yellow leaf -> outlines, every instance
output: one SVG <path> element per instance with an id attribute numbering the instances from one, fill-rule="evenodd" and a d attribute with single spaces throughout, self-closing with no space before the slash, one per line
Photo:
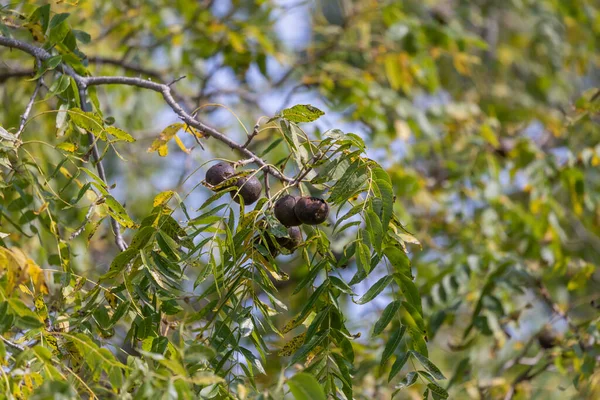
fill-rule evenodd
<path id="1" fill-rule="evenodd" d="M 154 140 L 151 146 L 147 151 L 150 152 L 158 151 L 160 157 L 165 157 L 168 153 L 168 149 L 167 144 L 177 133 L 186 124 L 180 123 L 175 123 L 168 126 L 164 129 L 156 140 Z"/>
<path id="2" fill-rule="evenodd" d="M 168 147 L 165 143 L 158 148 L 158 152 L 159 156 L 164 157 L 167 155 L 168 155 Z"/>
<path id="3" fill-rule="evenodd" d="M 317 354 L 321 353 L 323 349 L 323 346 L 316 346 L 315 349 L 308 354 L 305 364 L 305 366 L 308 366 Z"/>
<path id="4" fill-rule="evenodd" d="M 299 318 L 300 314 L 291 320 L 283 327 L 282 332 L 284 334 L 289 332 L 295 328 L 301 325 L 303 321 L 307 318 L 309 314 L 308 314 L 301 319 Z"/>
<path id="5" fill-rule="evenodd" d="M 10 295 L 15 288 L 31 280 L 37 293 L 48 294 L 48 288 L 45 282 L 43 271 L 36 263 L 25 255 L 21 249 L 15 247 L 11 249 L 0 247 L 0 274 L 7 273 L 7 291 Z"/>
<path id="6" fill-rule="evenodd" d="M 279 352 L 278 355 L 286 357 L 291 355 L 293 354 L 303 345 L 305 336 L 306 336 L 306 332 L 305 332 L 298 335 L 293 338 L 287 343 L 284 346 Z"/>
<path id="7" fill-rule="evenodd" d="M 39 215 L 47 209 L 48 205 L 48 204 L 46 201 L 38 210 L 34 211 L 34 214 Z"/>
<path id="8" fill-rule="evenodd" d="M 197 372 L 192 378 L 192 380 L 195 384 L 200 385 L 210 385 L 220 383 L 224 381 L 223 378 L 209 372 L 201 371 L 202 372 Z"/>
<path id="9" fill-rule="evenodd" d="M 494 131 L 493 130 L 488 124 L 485 124 L 481 126 L 481 131 L 480 131 L 483 138 L 491 145 L 495 148 L 499 147 L 499 141 Z"/>
<path id="10" fill-rule="evenodd" d="M 175 195 L 175 191 L 167 191 L 160 193 L 154 198 L 153 207 L 156 207 L 165 204 Z"/>
<path id="11" fill-rule="evenodd" d="M 76 148 L 75 144 L 68 142 L 64 142 L 57 145 L 56 148 L 59 149 L 63 150 L 67 152 L 72 153 L 76 150 Z"/>
<path id="12" fill-rule="evenodd" d="M 33 293 L 23 284 L 19 284 L 19 289 L 25 294 L 29 295 L 33 297 Z"/>
<path id="13" fill-rule="evenodd" d="M 66 168 L 62 167 L 60 167 L 59 171 L 68 179 L 69 179 L 73 176 L 72 175 Z"/>
<path id="14" fill-rule="evenodd" d="M 184 144 L 178 136 L 175 136 L 175 140 L 177 144 L 182 151 L 187 154 L 190 154 L 190 150 L 186 148 Z"/>
<path id="15" fill-rule="evenodd" d="M 231 46 L 232 46 L 234 50 L 238 53 L 244 53 L 246 52 L 246 48 L 244 38 L 240 33 L 233 31 L 229 31 L 228 34 Z"/>
<path id="16" fill-rule="evenodd" d="M 201 138 L 205 136 L 198 130 L 186 124 L 185 131 L 198 138 Z"/>
<path id="17" fill-rule="evenodd" d="M 117 306 L 117 300 L 116 295 L 109 291 L 104 291 L 104 296 L 111 308 L 115 309 Z"/>
<path id="18" fill-rule="evenodd" d="M 44 274 L 42 269 L 32 260 L 28 258 L 27 263 L 27 271 L 29 276 L 34 285 L 36 292 L 43 294 L 48 294 L 49 292 L 48 288 L 46 284 Z"/>
<path id="19" fill-rule="evenodd" d="M 45 36 L 42 27 L 39 23 L 27 23 L 23 25 L 29 30 L 34 40 L 35 41 L 40 42 L 44 42 L 45 40 Z"/>

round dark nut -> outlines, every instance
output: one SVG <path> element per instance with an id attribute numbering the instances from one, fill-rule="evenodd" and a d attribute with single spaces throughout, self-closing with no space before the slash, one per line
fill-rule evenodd
<path id="1" fill-rule="evenodd" d="M 329 207 L 326 201 L 320 198 L 312 197 L 305 197 L 300 198 L 296 203 L 294 210 L 297 217 L 302 223 L 309 225 L 317 225 L 323 223 L 327 218 L 329 211 Z"/>
<path id="2" fill-rule="evenodd" d="M 249 177 L 245 177 L 238 179 L 235 185 L 239 188 L 239 196 L 237 190 L 232 191 L 231 194 L 235 202 L 240 203 L 239 197 L 240 196 L 244 199 L 244 205 L 248 205 L 254 203 L 260 198 L 262 190 L 262 185 L 258 179 L 254 176 Z"/>
<path id="3" fill-rule="evenodd" d="M 206 182 L 211 185 L 215 186 L 223 182 L 229 178 L 234 175 L 235 171 L 232 165 L 226 162 L 219 162 L 211 167 L 207 170 L 205 178 Z"/>
<path id="4" fill-rule="evenodd" d="M 294 210 L 296 203 L 300 198 L 299 196 L 286 195 L 277 200 L 274 206 L 274 215 L 284 226 L 288 227 L 293 226 L 297 226 L 301 224 L 301 222 L 296 215 Z"/>
<path id="5" fill-rule="evenodd" d="M 538 334 L 537 338 L 540 346 L 544 349 L 550 349 L 558 344 L 558 338 L 550 328 L 544 327 Z"/>
<path id="6" fill-rule="evenodd" d="M 289 237 L 276 238 L 278 244 L 283 247 L 292 252 L 301 244 L 303 239 L 302 234 L 300 228 L 294 226 L 287 229 Z"/>

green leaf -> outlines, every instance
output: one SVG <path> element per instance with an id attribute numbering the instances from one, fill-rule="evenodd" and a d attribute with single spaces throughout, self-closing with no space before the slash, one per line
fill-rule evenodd
<path id="1" fill-rule="evenodd" d="M 407 256 L 405 252 L 400 248 L 395 246 L 388 246 L 384 248 L 383 252 L 390 262 L 396 271 L 397 271 L 401 274 L 412 278 L 412 273 L 410 265 L 410 261 Z"/>
<path id="2" fill-rule="evenodd" d="M 342 177 L 336 182 L 330 195 L 328 201 L 333 204 L 341 204 L 343 203 L 353 196 L 364 187 L 368 179 L 368 172 L 367 168 L 362 161 L 358 160 L 351 164 Z"/>
<path id="3" fill-rule="evenodd" d="M 449 395 L 445 389 L 438 385 L 433 383 L 429 383 L 427 387 L 428 387 L 432 394 L 435 400 L 440 399 L 446 399 L 450 396 Z"/>
<path id="4" fill-rule="evenodd" d="M 426 331 L 424 322 L 422 316 L 416 308 L 405 300 L 402 304 L 403 306 L 400 310 L 402 321 L 413 331 L 417 333 L 422 336 L 426 336 Z"/>
<path id="5" fill-rule="evenodd" d="M 135 142 L 135 137 L 134 139 L 131 135 L 124 131 L 118 128 L 113 126 L 110 126 L 106 128 L 106 132 L 107 132 L 118 140 L 120 140 L 128 142 Z"/>
<path id="6" fill-rule="evenodd" d="M 366 277 L 371 269 L 370 259 L 369 254 L 370 256 L 370 251 L 369 247 L 362 242 L 358 242 L 356 248 L 356 260 L 358 271 L 364 271 Z"/>
<path id="7" fill-rule="evenodd" d="M 124 207 L 113 197 L 109 195 L 105 197 L 106 204 L 109 208 L 109 214 L 122 225 L 127 228 L 132 228 L 136 225 L 131 219 L 127 213 Z"/>
<path id="8" fill-rule="evenodd" d="M 290 379 L 287 382 L 291 392 L 296 400 L 326 400 L 326 397 L 322 387 L 315 377 L 307 373 L 298 373 Z"/>
<path id="9" fill-rule="evenodd" d="M 422 316 L 422 309 L 421 298 L 419 294 L 419 290 L 411 279 L 405 275 L 401 273 L 395 273 L 394 277 L 396 281 L 399 285 L 402 291 L 407 302 Z"/>
<path id="10" fill-rule="evenodd" d="M 380 366 L 383 366 L 392 355 L 400 343 L 403 337 L 406 330 L 406 326 L 402 326 L 392 334 L 387 342 L 383 351 L 382 356 L 380 363 Z"/>
<path id="11" fill-rule="evenodd" d="M 86 112 L 78 108 L 72 108 L 67 111 L 72 122 L 77 126 L 98 136 L 99 138 L 106 139 L 106 135 L 103 135 L 104 129 L 104 123 L 102 119 L 95 113 L 90 112 Z"/>
<path id="12" fill-rule="evenodd" d="M 324 112 L 313 106 L 309 105 L 297 105 L 290 108 L 282 110 L 281 117 L 289 121 L 298 123 L 301 122 L 311 122 L 317 120 L 321 116 L 325 114 Z"/>
<path id="13" fill-rule="evenodd" d="M 50 58 L 44 61 L 43 65 L 46 69 L 51 70 L 57 67 L 62 61 L 62 56 L 58 55 Z"/>
<path id="14" fill-rule="evenodd" d="M 64 21 L 50 29 L 48 37 L 48 41 L 53 44 L 57 44 L 62 43 L 70 32 L 70 28 L 68 24 Z"/>
<path id="15" fill-rule="evenodd" d="M 372 300 L 384 290 L 392 281 L 394 277 L 387 275 L 380 279 L 372 286 L 368 290 L 356 303 L 359 304 L 363 304 L 367 303 Z"/>
<path id="16" fill-rule="evenodd" d="M 352 289 L 346 282 L 339 278 L 335 276 L 330 276 L 329 279 L 330 280 L 332 285 L 341 291 L 348 294 L 353 295 L 354 293 Z"/>
<path id="17" fill-rule="evenodd" d="M 102 280 L 111 278 L 117 275 L 124 270 L 127 265 L 139 254 L 137 246 L 135 247 L 126 249 L 126 250 L 120 253 L 115 257 L 111 263 L 109 270 L 99 278 Z"/>
<path id="18" fill-rule="evenodd" d="M 407 388 L 411 386 L 415 383 L 416 383 L 418 377 L 418 373 L 414 371 L 411 371 L 403 378 L 395 388 L 395 389 L 400 390 Z"/>
<path id="19" fill-rule="evenodd" d="M 376 323 L 373 330 L 373 336 L 379 335 L 387 326 L 391 321 L 398 311 L 401 305 L 401 301 L 394 301 L 388 304 L 382 313 L 379 319 Z"/>
<path id="20" fill-rule="evenodd" d="M 314 292 L 309 298 L 305 306 L 299 315 L 299 319 L 303 320 L 306 315 L 312 310 L 315 304 L 319 298 L 328 288 L 329 284 L 329 280 L 325 280 Z"/>
<path id="21" fill-rule="evenodd" d="M 388 382 L 392 380 L 401 370 L 408 360 L 410 355 L 408 352 L 404 352 L 397 356 L 397 357 L 392 367 L 388 376 Z"/>
<path id="22" fill-rule="evenodd" d="M 91 37 L 90 34 L 84 31 L 78 30 L 73 29 L 72 31 L 77 40 L 83 44 L 87 44 L 91 41 Z"/>
<path id="23" fill-rule="evenodd" d="M 370 237 L 374 249 L 379 255 L 382 251 L 383 231 L 380 219 L 372 209 L 368 209 L 366 213 L 366 225 L 367 231 Z"/>
<path id="24" fill-rule="evenodd" d="M 39 7 L 33 12 L 29 18 L 30 22 L 34 23 L 39 21 L 43 32 L 47 30 L 49 22 L 50 8 L 50 4 L 46 4 Z"/>
<path id="25" fill-rule="evenodd" d="M 300 292 L 303 288 L 312 283 L 320 271 L 326 266 L 326 262 L 320 262 L 312 268 L 302 281 L 299 283 L 292 294 L 294 295 Z"/>
<path id="26" fill-rule="evenodd" d="M 378 166 L 372 169 L 374 183 L 375 183 L 377 198 L 381 199 L 382 203 L 381 216 L 381 222 L 384 236 L 387 231 L 393 212 L 393 198 L 394 198 L 391 180 L 387 172 Z"/>
<path id="27" fill-rule="evenodd" d="M 49 29 L 52 29 L 60 24 L 68 18 L 70 14 L 68 13 L 61 13 L 54 15 L 50 22 L 49 27 Z"/>
<path id="28" fill-rule="evenodd" d="M 446 379 L 442 373 L 437 366 L 436 366 L 425 356 L 416 351 L 412 350 L 411 349 L 410 354 L 417 359 L 422 366 L 437 380 L 442 380 Z"/>

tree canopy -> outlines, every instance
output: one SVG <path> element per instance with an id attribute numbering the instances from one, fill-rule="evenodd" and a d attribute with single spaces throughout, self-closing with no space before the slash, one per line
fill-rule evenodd
<path id="1" fill-rule="evenodd" d="M 600 396 L 600 4 L 595 0 L 404 0 L 141 0 L 109 1 L 18 1 L 0 6 L 0 315 L 0 392 L 7 399 L 129 398 L 134 399 L 596 399 Z"/>

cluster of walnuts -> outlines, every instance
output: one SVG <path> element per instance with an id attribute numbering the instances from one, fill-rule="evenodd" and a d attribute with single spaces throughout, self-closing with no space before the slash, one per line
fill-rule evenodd
<path id="1" fill-rule="evenodd" d="M 274 215 L 288 230 L 288 237 L 276 238 L 277 245 L 293 252 L 302 242 L 302 234 L 299 226 L 303 224 L 310 225 L 317 225 L 322 223 L 326 220 L 329 213 L 329 206 L 325 200 L 316 197 L 285 195 L 277 200 L 274 206 Z M 240 196 L 246 205 L 252 204 L 260 198 L 262 190 L 262 184 L 255 176 L 235 178 L 235 169 L 229 162 L 219 162 L 208 169 L 204 180 L 214 188 L 228 180 L 232 180 L 231 185 L 227 184 L 223 187 L 237 187 L 238 191 L 232 191 L 231 195 L 236 202 L 240 204 Z M 268 235 L 264 235 L 266 247 L 273 256 L 278 254 L 277 247 Z"/>

